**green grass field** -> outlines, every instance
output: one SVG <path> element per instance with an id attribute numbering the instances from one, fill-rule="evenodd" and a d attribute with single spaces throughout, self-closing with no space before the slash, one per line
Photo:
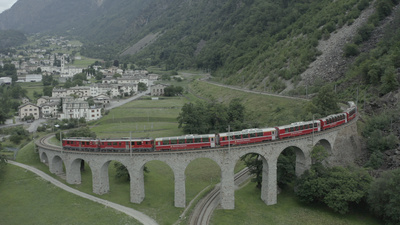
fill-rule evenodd
<path id="1" fill-rule="evenodd" d="M 35 99 L 34 95 L 32 94 L 35 92 L 39 93 L 37 94 L 42 94 L 43 92 L 43 87 L 44 87 L 42 82 L 29 82 L 27 83 L 18 83 L 22 88 L 27 90 L 27 96 L 31 101 Z"/>
<path id="2" fill-rule="evenodd" d="M 262 124 L 271 126 L 296 121 L 296 112 L 301 111 L 303 102 L 235 91 L 195 81 L 189 88 L 190 92 L 183 97 L 170 98 L 153 101 L 147 98 L 135 101 L 110 111 L 108 115 L 92 124 L 92 130 L 96 132 L 99 138 L 129 137 L 131 131 L 133 137 L 148 137 L 173 136 L 183 134 L 179 128 L 176 119 L 182 106 L 187 102 L 197 99 L 195 95 L 204 98 L 220 101 L 228 101 L 235 97 L 240 98 L 250 112 L 250 116 L 258 118 Z M 278 204 L 273 206 L 266 206 L 260 199 L 260 193 L 252 182 L 243 188 L 235 192 L 235 210 L 217 210 L 212 219 L 213 224 L 380 224 L 374 218 L 366 216 L 366 212 L 354 212 L 347 216 L 336 214 L 323 207 L 305 205 L 298 202 L 291 190 L 286 190 L 278 196 Z M 115 169 L 112 162 L 109 167 L 110 192 L 100 196 L 92 193 L 92 175 L 88 164 L 82 174 L 82 183 L 78 185 L 69 185 L 79 190 L 138 210 L 152 217 L 160 224 L 174 224 L 184 209 L 174 207 L 174 178 L 172 170 L 165 163 L 158 161 L 152 161 L 145 164 L 151 173 L 145 173 L 145 200 L 140 204 L 129 203 L 129 182 L 115 178 Z M 26 179 L 32 189 L 31 193 L 43 191 L 44 195 L 40 201 L 36 201 L 33 197 L 26 197 L 30 202 L 19 201 L 18 206 L 14 206 L 13 211 L 5 211 L 12 197 L 6 202 L 0 200 L 0 218 L 6 213 L 12 216 L 3 217 L 11 222 L 3 224 L 54 224 L 52 218 L 46 223 L 46 219 L 36 220 L 32 218 L 28 221 L 21 222 L 21 218 L 13 220 L 14 217 L 20 217 L 19 211 L 27 211 L 36 206 L 48 205 L 40 215 L 44 218 L 49 216 L 57 218 L 66 217 L 60 209 L 61 205 L 67 205 L 71 208 L 75 206 L 74 200 L 66 199 L 64 204 L 54 200 L 51 195 L 48 199 L 45 194 L 50 193 L 45 187 L 47 182 L 28 182 L 34 178 Z M 209 159 L 197 159 L 189 164 L 185 172 L 186 176 L 186 200 L 187 204 L 202 190 L 218 183 L 220 179 L 221 171 L 217 164 Z M 40 162 L 38 154 L 34 152 L 34 147 L 32 143 L 19 151 L 17 158 L 18 162 L 29 164 L 49 173 L 48 167 Z M 17 189 L 17 184 L 12 183 L 14 170 L 19 170 L 11 167 L 4 176 L 0 178 L 0 199 L 6 195 L 15 196 L 11 189 Z M 88 221 L 104 220 L 101 214 L 76 214 Z M 126 223 L 121 214 L 121 220 L 109 222 L 108 224 L 135 224 L 133 220 Z M 87 210 L 97 210 L 100 206 L 86 203 Z M 196 76 L 192 76 L 185 81 L 175 83 L 184 85 Z M 70 224 L 94 224 L 90 222 L 73 222 Z M 243 164 L 238 164 L 235 172 L 243 168 Z M 112 211 L 103 213 L 107 215 L 116 212 Z M 65 195 L 59 195 L 63 198 L 71 198 Z M 51 175 L 62 181 L 59 177 Z"/>
<path id="3" fill-rule="evenodd" d="M 82 198 L 56 187 L 52 184 L 40 178 L 34 174 L 18 167 L 9 164 L 5 174 L 0 175 L 0 224 L 9 225 L 18 225 L 22 224 L 27 225 L 32 224 L 63 224 L 67 225 L 76 224 L 130 224 L 135 225 L 140 223 L 131 217 L 117 211 L 91 201 Z"/>
<path id="4" fill-rule="evenodd" d="M 255 187 L 255 184 L 250 183 L 235 192 L 235 210 L 216 210 L 212 218 L 211 224 L 217 225 L 226 225 L 235 224 L 239 225 L 252 224 L 264 224 L 285 225 L 287 224 L 296 225 L 377 225 L 382 224 L 382 222 L 371 216 L 370 212 L 367 210 L 359 209 L 347 215 L 343 215 L 336 213 L 321 205 L 310 205 L 302 203 L 298 200 L 291 189 L 285 190 L 280 194 L 278 196 L 278 203 L 272 206 L 268 206 L 260 199 L 260 190 Z"/>

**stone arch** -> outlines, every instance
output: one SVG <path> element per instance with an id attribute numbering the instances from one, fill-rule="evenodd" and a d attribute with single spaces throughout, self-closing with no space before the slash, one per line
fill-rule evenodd
<path id="1" fill-rule="evenodd" d="M 163 196 L 167 193 L 175 192 L 174 199 L 171 199 L 171 201 L 174 201 L 176 207 L 182 207 L 176 205 L 177 188 L 176 187 L 181 182 L 177 182 L 176 166 L 173 165 L 173 162 L 167 160 L 155 159 L 151 159 L 145 161 L 139 168 L 139 173 L 143 174 L 143 196 L 145 195 L 145 190 L 147 190 L 146 192 L 149 192 L 151 197 L 157 198 L 157 196 Z M 156 185 L 153 178 L 156 173 L 155 177 L 159 177 L 156 179 L 165 179 L 165 185 L 161 187 Z M 150 179 L 145 179 L 144 168 L 147 164 L 149 166 L 150 174 L 149 173 Z M 156 167 L 155 170 L 150 167 Z M 153 189 L 155 186 L 156 190 Z"/>
<path id="2" fill-rule="evenodd" d="M 198 193 L 211 184 L 214 185 L 220 182 L 222 174 L 222 170 L 220 165 L 214 159 L 207 157 L 201 157 L 190 160 L 185 168 L 184 172 L 185 180 L 185 189 L 187 188 L 189 190 L 188 200 L 189 201 L 195 197 Z M 196 183 L 196 185 L 188 186 L 189 183 Z"/>
<path id="3" fill-rule="evenodd" d="M 330 140 L 325 139 L 322 139 L 318 140 L 318 141 L 315 146 L 319 145 L 324 147 L 324 148 L 327 152 L 328 153 L 328 157 L 324 160 L 322 162 L 323 165 L 327 166 L 329 163 L 329 158 L 333 156 L 333 151 L 332 144 L 328 141 Z"/>
<path id="4" fill-rule="evenodd" d="M 51 160 L 49 164 L 50 172 L 54 174 L 59 175 L 64 173 L 64 167 L 62 158 L 58 155 L 55 155 Z"/>
<path id="5" fill-rule="evenodd" d="M 314 145 L 320 145 L 324 147 L 326 151 L 330 154 L 328 155 L 332 155 L 332 144 L 326 139 L 321 139 Z"/>
<path id="6" fill-rule="evenodd" d="M 261 193 L 261 198 L 267 205 L 271 205 L 276 204 L 276 195 L 277 189 L 276 174 L 276 160 L 272 159 L 275 157 L 269 157 L 261 152 L 255 151 L 248 151 L 246 152 L 241 152 L 237 157 L 235 161 L 235 165 L 237 164 L 240 159 L 244 156 L 251 154 L 256 154 L 262 162 L 263 165 L 262 170 Z"/>
<path id="7" fill-rule="evenodd" d="M 277 154 L 276 161 L 282 153 L 282 152 L 290 148 L 293 149 L 296 156 L 295 171 L 296 176 L 301 176 L 304 172 L 310 168 L 311 164 L 311 159 L 308 151 L 306 150 L 308 149 L 302 149 L 306 147 L 304 146 L 302 147 L 294 145 L 288 145 L 290 146 L 286 146 L 280 150 L 278 156 Z"/>
<path id="8" fill-rule="evenodd" d="M 48 156 L 47 156 L 46 152 L 42 151 L 40 155 L 40 161 L 45 164 L 48 164 L 49 162 Z"/>
<path id="9" fill-rule="evenodd" d="M 83 159 L 81 158 L 74 158 L 67 167 L 67 182 L 70 184 L 80 184 L 81 182 L 81 167 Z"/>

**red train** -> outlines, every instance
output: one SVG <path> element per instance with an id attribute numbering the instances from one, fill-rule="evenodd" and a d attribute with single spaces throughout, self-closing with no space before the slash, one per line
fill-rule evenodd
<path id="1" fill-rule="evenodd" d="M 131 152 L 163 151 L 180 150 L 200 149 L 207 148 L 224 147 L 230 145 L 235 145 L 250 144 L 288 138 L 310 134 L 314 132 L 318 132 L 336 127 L 349 122 L 357 116 L 357 107 L 353 102 L 349 102 L 349 107 L 342 113 L 327 116 L 321 119 L 310 121 L 293 123 L 289 125 L 280 126 L 272 128 L 257 128 L 225 133 L 197 135 L 190 135 L 170 137 L 163 137 L 154 139 L 150 138 L 129 138 L 115 139 L 111 140 L 107 139 L 73 138 L 63 139 L 62 144 L 64 150 L 102 152 L 126 153 Z"/>

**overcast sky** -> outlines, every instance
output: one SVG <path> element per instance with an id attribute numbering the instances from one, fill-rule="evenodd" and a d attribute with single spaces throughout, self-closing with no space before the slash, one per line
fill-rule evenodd
<path id="1" fill-rule="evenodd" d="M 18 0 L 0 0 L 0 13 L 7 9 L 11 8 L 11 6 Z"/>

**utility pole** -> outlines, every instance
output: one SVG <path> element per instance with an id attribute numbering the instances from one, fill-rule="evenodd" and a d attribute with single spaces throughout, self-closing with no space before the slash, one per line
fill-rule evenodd
<path id="1" fill-rule="evenodd" d="M 130 139 L 129 143 L 130 149 L 130 155 L 132 158 L 132 131 L 130 131 Z"/>
<path id="2" fill-rule="evenodd" d="M 230 151 L 230 125 L 228 125 L 228 151 Z"/>
<path id="3" fill-rule="evenodd" d="M 315 123 L 314 119 L 315 120 L 314 118 L 314 113 L 313 115 L 313 123 L 312 127 L 313 125 L 312 136 L 312 148 L 314 145 L 314 133 L 315 125 L 314 127 Z"/>

